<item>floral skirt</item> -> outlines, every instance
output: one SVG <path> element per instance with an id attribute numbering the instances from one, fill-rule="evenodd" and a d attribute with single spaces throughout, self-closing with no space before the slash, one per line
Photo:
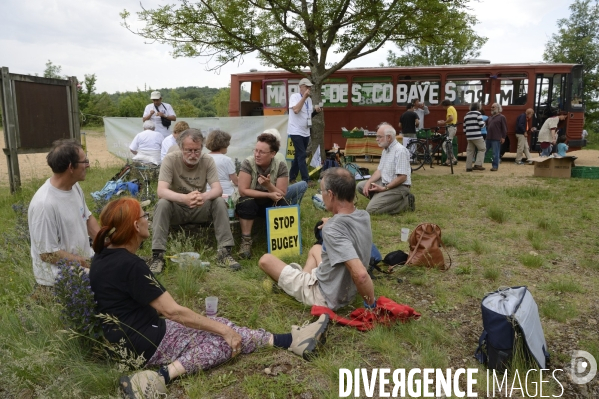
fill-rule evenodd
<path id="1" fill-rule="evenodd" d="M 167 319 L 166 324 L 166 332 L 155 353 L 148 362 L 146 366 L 159 366 L 166 365 L 178 360 L 183 366 L 187 373 L 194 373 L 201 369 L 205 370 L 218 366 L 231 358 L 232 350 L 224 338 L 216 334 L 183 326 L 183 325 Z M 219 317 L 213 317 L 212 319 L 230 327 L 242 337 L 242 353 L 248 354 L 263 346 L 267 345 L 272 334 L 262 329 L 254 330 L 244 327 L 239 327 L 227 319 Z"/>

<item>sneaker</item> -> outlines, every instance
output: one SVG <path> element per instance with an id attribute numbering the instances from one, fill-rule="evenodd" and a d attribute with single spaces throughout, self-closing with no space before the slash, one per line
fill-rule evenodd
<path id="1" fill-rule="evenodd" d="M 413 212 L 415 211 L 415 197 L 413 194 L 409 193 L 408 196 L 409 209 Z"/>
<path id="2" fill-rule="evenodd" d="M 292 342 L 289 350 L 297 355 L 302 357 L 306 360 L 310 360 L 316 353 L 317 346 L 322 345 L 326 342 L 326 338 L 325 334 L 329 324 L 329 314 L 322 314 L 316 322 L 299 327 L 294 325 L 291 330 L 292 338 Z"/>
<path id="3" fill-rule="evenodd" d="M 490 171 L 494 172 L 498 170 L 497 168 L 491 168 Z"/>
<path id="4" fill-rule="evenodd" d="M 134 374 L 132 377 L 124 376 L 120 378 L 120 386 L 126 398 L 133 399 L 165 398 L 167 394 L 166 385 L 163 377 L 155 371 L 145 370 Z"/>
<path id="5" fill-rule="evenodd" d="M 516 161 L 515 164 L 518 165 L 524 165 L 524 162 L 522 161 Z"/>
<path id="6" fill-rule="evenodd" d="M 248 259 L 252 257 L 251 249 L 253 241 L 252 241 L 251 237 L 243 236 L 242 234 L 241 241 L 239 251 L 239 257 L 243 259 Z"/>
<path id="7" fill-rule="evenodd" d="M 528 166 L 529 165 L 533 165 L 535 163 L 532 161 L 527 161 Z"/>
<path id="8" fill-rule="evenodd" d="M 478 165 L 474 165 L 472 169 L 474 170 L 478 170 L 480 171 L 485 170 L 485 167 Z"/>
<path id="9" fill-rule="evenodd" d="M 230 247 L 223 247 L 218 250 L 217 255 L 217 261 L 220 267 L 227 267 L 234 271 L 238 271 L 241 269 L 241 265 L 232 257 Z"/>
<path id="10" fill-rule="evenodd" d="M 154 254 L 148 265 L 153 274 L 157 274 L 161 273 L 163 271 L 165 264 L 164 258 L 164 254 L 162 253 L 158 253 L 160 254 Z"/>

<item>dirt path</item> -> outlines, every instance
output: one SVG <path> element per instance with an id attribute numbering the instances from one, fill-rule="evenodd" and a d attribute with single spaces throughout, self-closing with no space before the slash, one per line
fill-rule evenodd
<path id="1" fill-rule="evenodd" d="M 125 164 L 124 162 L 115 156 L 108 152 L 104 133 L 97 132 L 86 129 L 87 134 L 86 138 L 88 154 L 91 163 L 91 167 L 97 166 L 102 167 Z M 26 182 L 36 178 L 44 179 L 50 177 L 52 173 L 46 162 L 46 153 L 39 153 L 35 154 L 23 154 L 19 155 L 19 167 L 22 182 Z M 0 153 L 0 187 L 9 187 L 9 181 L 7 159 L 3 152 Z M 5 149 L 4 140 L 4 133 L 0 129 L 0 146 Z"/>
<path id="2" fill-rule="evenodd" d="M 93 131 L 86 129 L 86 135 L 88 154 L 92 167 L 98 166 L 103 167 L 123 164 L 122 160 L 108 152 L 104 133 Z M 497 172 L 490 172 L 491 164 L 483 164 L 487 169 L 482 172 L 465 173 L 465 153 L 462 153 L 458 164 L 454 169 L 455 174 L 479 175 L 493 173 L 493 176 L 503 176 L 507 177 L 518 176 L 532 176 L 534 167 L 526 165 L 514 165 L 515 154 L 511 153 L 506 154 Z M 19 155 L 19 164 L 22 182 L 26 182 L 34 178 L 44 179 L 51 176 L 51 171 L 46 162 L 46 153 Z M 577 166 L 599 166 L 599 150 L 581 150 L 568 153 L 579 158 L 575 161 Z M 435 165 L 432 169 L 427 166 L 413 173 L 420 175 L 441 175 L 450 174 L 450 168 Z M 6 156 L 1 151 L 0 156 L 0 187 L 8 187 L 9 182 Z M 365 162 L 363 158 L 358 158 L 357 163 L 370 169 L 371 173 L 376 169 L 379 159 L 375 158 L 372 162 Z M 4 134 L 0 129 L 0 144 L 4 149 Z"/>

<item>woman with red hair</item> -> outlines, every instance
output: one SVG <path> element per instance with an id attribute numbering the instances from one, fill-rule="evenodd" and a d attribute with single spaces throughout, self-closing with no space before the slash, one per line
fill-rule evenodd
<path id="1" fill-rule="evenodd" d="M 111 321 L 103 324 L 104 336 L 109 342 L 122 345 L 134 356 L 144 356 L 146 367 L 157 367 L 158 371 L 146 370 L 130 376 L 121 377 L 121 387 L 128 398 L 142 398 L 154 393 L 166 394 L 166 384 L 172 379 L 184 374 L 214 367 L 241 353 L 248 354 L 262 346 L 272 346 L 288 349 L 305 358 L 314 355 L 317 345 L 323 343 L 329 319 L 323 315 L 317 321 L 302 328 L 293 325 L 291 334 L 272 334 L 262 329 L 254 330 L 244 327 L 239 327 L 227 319 L 218 317 L 206 317 L 178 304 L 152 273 L 145 262 L 135 254 L 143 241 L 149 237 L 149 214 L 143 210 L 139 202 L 132 198 L 121 198 L 107 204 L 100 216 L 101 228 L 92 244 L 96 254 L 90 267 L 90 279 L 99 314 L 108 315 Z"/>

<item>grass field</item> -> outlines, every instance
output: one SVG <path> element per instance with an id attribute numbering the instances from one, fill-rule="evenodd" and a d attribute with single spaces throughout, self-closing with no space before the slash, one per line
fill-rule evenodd
<path id="1" fill-rule="evenodd" d="M 377 274 L 375 293 L 413 307 L 422 314 L 421 320 L 362 333 L 347 327 L 331 326 L 326 347 L 317 359 L 309 363 L 285 351 L 269 349 L 235 359 L 222 367 L 178 380 L 169 387 L 169 398 L 338 398 L 340 368 L 479 368 L 478 391 L 485 398 L 485 370 L 472 358 L 482 329 L 480 302 L 484 295 L 502 286 L 528 286 L 538 304 L 553 369 L 569 366 L 571 350 L 586 350 L 599 359 L 599 340 L 597 335 L 599 278 L 599 187 L 595 180 L 573 179 L 508 178 L 489 175 L 431 176 L 417 173 L 412 176 L 417 212 L 393 216 L 372 216 L 374 240 L 383 255 L 398 248 L 408 252 L 408 244 L 400 242 L 400 227 L 415 228 L 420 221 L 439 224 L 454 265 L 446 272 L 407 267 L 388 275 Z M 70 339 L 59 319 L 60 308 L 51 297 L 32 300 L 33 279 L 25 219 L 16 204 L 26 204 L 42 181 L 32 181 L 13 197 L 5 192 L 0 196 L 0 274 L 4 277 L 0 292 L 0 398 L 105 398 L 118 396 L 118 378 L 121 374 L 115 363 L 101 356 L 90 343 L 82 339 Z M 219 296 L 219 314 L 241 325 L 287 333 L 291 325 L 311 320 L 310 309 L 283 294 L 274 294 L 264 288 L 265 275 L 258 269 L 257 260 L 266 250 L 263 227 L 255 230 L 254 258 L 242 262 L 243 270 L 235 273 L 214 266 L 207 272 L 180 268 L 172 263 L 159 278 L 178 302 L 201 313 L 205 296 Z M 215 264 L 214 233 L 208 229 L 195 236 L 172 235 L 167 252 L 196 251 Z M 315 190 L 310 188 L 301 206 L 303 261 L 313 241 L 313 225 L 327 213 L 315 209 L 309 199 Z M 88 207 L 95 209 L 89 193 L 99 189 L 117 170 L 92 167 L 82 187 L 88 196 Z M 588 386 L 573 385 L 562 373 L 565 399 L 586 393 L 592 397 L 599 395 L 596 380 Z M 544 395 L 560 394 L 560 386 L 546 384 Z M 362 303 L 358 300 L 338 313 L 345 316 Z M 150 255 L 150 246 L 147 242 L 140 254 Z M 358 207 L 364 209 L 367 201 L 360 197 Z"/>

